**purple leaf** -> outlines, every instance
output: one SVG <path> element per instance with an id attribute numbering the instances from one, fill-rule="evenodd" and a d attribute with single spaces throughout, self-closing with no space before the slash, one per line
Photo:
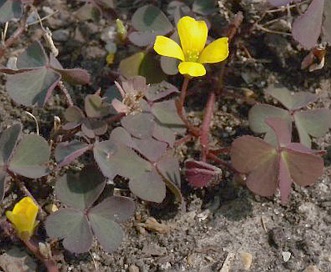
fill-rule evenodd
<path id="1" fill-rule="evenodd" d="M 180 171 L 179 173 L 180 168 L 178 160 L 173 153 L 173 151 L 169 150 L 166 154 L 162 156 L 162 157 L 157 163 L 157 168 L 165 180 L 167 182 L 171 182 L 174 186 L 179 187 L 181 186 Z"/>
<path id="2" fill-rule="evenodd" d="M 250 136 L 244 136 L 237 139 L 232 143 L 231 154 L 231 159 L 233 167 L 238 171 L 242 173 L 248 174 L 246 182 L 248 188 L 255 193 L 264 196 L 270 196 L 274 194 L 278 185 L 278 155 L 277 151 L 273 146 L 258 138 Z"/>
<path id="3" fill-rule="evenodd" d="M 135 139 L 136 146 L 137 146 L 136 150 L 140 153 L 148 160 L 151 162 L 156 162 L 166 151 L 168 145 L 166 143 L 158 141 L 152 138 L 148 138 L 144 139 Z"/>
<path id="4" fill-rule="evenodd" d="M 52 68 L 60 74 L 61 74 L 63 80 L 69 83 L 69 84 L 78 85 L 83 85 L 90 84 L 91 80 L 90 75 L 86 70 L 78 68 L 66 69 L 64 69 L 60 63 L 58 61 L 53 55 L 50 56 L 50 60 L 51 68 Z"/>
<path id="5" fill-rule="evenodd" d="M 295 183 L 302 186 L 306 186 L 311 185 L 316 182 L 319 177 L 323 174 L 324 164 L 323 159 L 319 156 L 311 154 L 295 151 L 288 148 L 287 150 L 282 152 L 282 156 L 289 170 L 291 177 Z"/>
<path id="6" fill-rule="evenodd" d="M 110 140 L 96 143 L 93 150 L 94 152 L 94 157 L 98 165 L 105 176 L 111 179 L 118 175 L 125 177 L 130 179 L 138 177 L 143 174 L 152 170 L 153 166 L 147 161 L 142 158 L 134 151 L 130 148 L 116 143 Z"/>
<path id="7" fill-rule="evenodd" d="M 61 77 L 59 74 L 47 68 L 40 68 L 40 69 L 28 71 L 26 72 L 12 75 L 8 75 L 8 78 L 6 84 L 6 88 L 10 96 L 16 103 L 21 104 L 25 106 L 33 106 L 37 104 L 40 107 L 44 105 L 49 98 L 53 90 L 58 83 Z"/>
<path id="8" fill-rule="evenodd" d="M 154 101 L 165 98 L 170 95 L 172 95 L 178 93 L 179 93 L 178 88 L 173 85 L 165 81 L 161 81 L 163 82 L 156 84 L 152 84 L 149 88 L 146 94 L 146 97 L 148 101 Z"/>
<path id="9" fill-rule="evenodd" d="M 0 166 L 4 166 L 7 163 L 11 156 L 14 148 L 17 144 L 19 138 L 21 134 L 22 129 L 22 125 L 19 123 L 17 123 L 8 128 L 1 133 L 0 140 Z"/>
<path id="10" fill-rule="evenodd" d="M 137 149 L 136 143 L 133 140 L 130 134 L 122 127 L 115 127 L 117 128 L 113 129 L 110 135 L 109 140 L 115 141 L 121 144 L 131 148 Z"/>
<path id="11" fill-rule="evenodd" d="M 55 158 L 58 164 L 57 167 L 62 167 L 69 164 L 74 160 L 81 156 L 82 155 L 88 150 L 91 148 L 91 145 L 86 144 L 76 140 L 74 140 L 70 142 L 64 142 L 57 145 L 55 151 Z"/>
<path id="12" fill-rule="evenodd" d="M 133 193 L 143 200 L 159 203 L 163 201 L 166 195 L 166 187 L 164 182 L 162 178 L 154 168 L 153 170 L 131 178 L 129 183 L 129 187 L 132 193 Z"/>
<path id="13" fill-rule="evenodd" d="M 299 2 L 303 0 L 268 0 L 271 5 L 276 6 L 281 6 L 289 4 L 292 2 Z"/>
<path id="14" fill-rule="evenodd" d="M 133 214 L 135 209 L 135 205 L 133 201 L 129 198 L 116 196 L 112 196 L 104 200 L 96 206 L 90 209 L 88 213 L 88 217 L 90 221 L 93 232 L 104 250 L 108 252 L 112 252 L 117 249 L 121 242 L 123 238 L 123 232 L 120 226 L 115 222 L 122 222 L 128 220 Z"/>
<path id="15" fill-rule="evenodd" d="M 85 118 L 82 123 L 81 128 L 82 132 L 88 137 L 92 139 L 98 136 L 104 135 L 107 131 L 108 127 L 108 125 L 105 121 L 101 120 L 93 119 L 89 118 Z"/>
<path id="16" fill-rule="evenodd" d="M 212 180 L 219 179 L 222 173 L 221 169 L 205 162 L 190 159 L 185 161 L 185 172 L 186 180 L 187 178 L 189 184 L 194 187 L 204 187 L 208 185 Z"/>
<path id="17" fill-rule="evenodd" d="M 325 1 L 324 8 L 324 19 L 322 29 L 322 39 L 323 41 L 328 43 L 331 44 L 331 1 Z"/>
<path id="18" fill-rule="evenodd" d="M 297 18 L 294 22 L 292 28 L 292 34 L 293 38 L 299 42 L 305 49 L 310 49 L 317 45 L 319 36 L 320 36 L 321 32 L 322 23 L 323 17 L 324 4 L 324 0 L 313 0 L 304 14 Z"/>
<path id="19" fill-rule="evenodd" d="M 61 209 L 55 212 L 48 216 L 45 222 L 46 231 L 49 237 L 52 238 L 64 239 L 63 244 L 64 248 L 74 253 L 83 253 L 88 251 L 91 247 L 93 238 L 91 229 L 87 219 L 83 212 L 72 209 L 67 208 L 65 209 Z"/>
<path id="20" fill-rule="evenodd" d="M 56 183 L 55 190 L 56 196 L 64 203 L 69 206 L 79 210 L 84 210 L 90 208 L 100 195 L 104 188 L 106 183 L 104 177 L 97 167 L 93 166 L 85 166 L 80 173 L 75 175 L 71 174 L 67 174 L 58 179 Z"/>
<path id="21" fill-rule="evenodd" d="M 278 143 L 278 146 L 284 146 L 288 145 L 291 141 L 292 135 L 292 125 L 285 120 L 280 118 L 267 118 L 265 121 L 274 131 L 276 135 Z"/>
<path id="22" fill-rule="evenodd" d="M 123 118 L 122 117 L 121 123 L 124 128 L 133 136 L 140 139 L 146 138 L 150 138 L 152 135 L 154 128 L 154 123 L 155 123 L 153 115 L 149 113 L 140 113 L 133 115 L 129 115 Z"/>
<path id="23" fill-rule="evenodd" d="M 282 158 L 279 161 L 279 189 L 280 191 L 281 201 L 284 205 L 287 202 L 291 191 L 292 179 L 290 175 L 289 169 L 288 169 L 286 164 Z"/>
<path id="24" fill-rule="evenodd" d="M 50 148 L 47 142 L 42 136 L 29 134 L 28 135 L 24 135 L 22 139 L 18 144 L 14 151 L 9 163 L 9 169 L 13 172 L 20 175 L 30 178 L 39 178 L 48 174 L 49 172 L 47 166 L 49 162 L 50 152 Z"/>

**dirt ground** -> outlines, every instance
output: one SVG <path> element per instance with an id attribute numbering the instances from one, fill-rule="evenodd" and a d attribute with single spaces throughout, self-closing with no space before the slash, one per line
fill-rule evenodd
<path id="1" fill-rule="evenodd" d="M 330 131 L 325 137 L 313 140 L 316 148 L 326 150 L 325 161 L 325 173 L 315 185 L 308 188 L 295 187 L 287 205 L 280 205 L 279 195 L 269 199 L 256 196 L 249 192 L 247 188 L 234 182 L 231 173 L 224 171 L 223 176 L 218 185 L 208 189 L 192 190 L 183 179 L 182 191 L 185 199 L 186 211 L 181 211 L 171 200 L 161 206 L 156 206 L 137 200 L 137 210 L 134 219 L 124 225 L 126 236 L 120 248 L 113 254 L 106 253 L 95 243 L 89 253 L 77 255 L 71 254 L 63 249 L 56 253 L 59 260 L 60 271 L 112 271 L 116 272 L 193 271 L 209 272 L 246 271 L 285 271 L 326 272 L 331 271 L 331 147 L 331 136 Z M 235 44 L 236 51 L 227 65 L 226 89 L 241 96 L 254 91 L 257 101 L 263 101 L 263 89 L 272 81 L 277 80 L 292 91 L 307 91 L 319 94 L 320 98 L 316 106 L 330 109 L 331 101 L 331 61 L 326 60 L 325 68 L 311 73 L 300 69 L 301 62 L 307 52 L 301 49 L 291 37 L 253 27 L 253 23 L 261 17 L 265 1 L 239 0 L 235 1 L 224 1 L 225 7 L 220 11 L 222 16 L 229 17 L 241 10 L 245 18 Z M 88 70 L 93 76 L 93 84 L 89 87 L 71 89 L 71 93 L 93 93 L 98 87 L 106 88 L 113 84 L 113 71 L 118 66 L 107 66 L 105 62 L 106 51 L 101 36 L 111 24 L 107 19 L 97 23 L 90 21 L 77 21 L 72 15 L 79 5 L 79 1 L 51 0 L 43 2 L 44 10 L 62 10 L 44 22 L 51 28 L 56 46 L 60 49 L 59 59 L 64 67 L 81 67 Z M 212 128 L 212 132 L 216 143 L 230 144 L 233 139 L 244 134 L 251 133 L 248 128 L 247 115 L 250 105 L 238 98 L 226 97 L 222 101 L 218 101 Z M 24 113 L 25 108 L 18 108 L 9 98 L 4 89 L 5 77 L 0 76 L 0 123 L 1 129 L 20 119 L 27 131 L 35 130 L 34 121 Z M 27 253 L 19 243 L 12 244 L 0 234 L 0 257 L 15 251 L 14 255 L 22 254 L 24 261 L 20 271 L 44 271 L 40 264 Z M 40 134 L 47 135 L 53 124 L 53 116 L 62 114 L 64 109 L 60 97 L 56 94 L 50 105 L 43 109 L 33 110 L 43 128 Z M 188 99 L 188 113 L 199 115 L 203 108 L 201 92 L 197 96 Z M 19 193 L 18 188 L 13 188 L 0 206 L 1 215 Z M 133 12 L 135 7 L 127 1 L 117 1 L 122 3 L 121 13 L 124 18 Z M 263 19 L 261 25 L 278 18 L 278 22 L 285 18 L 286 13 L 281 11 Z M 48 195 L 44 191 L 36 198 L 45 204 L 54 197 L 52 193 Z M 194 144 L 190 146 L 183 146 L 180 151 L 185 157 L 192 156 Z M 39 36 L 33 27 L 27 33 L 27 42 Z M 19 44 L 7 54 L 16 55 L 22 46 Z M 141 3 L 159 3 L 162 1 L 133 1 Z M 131 54 L 134 49 L 129 48 L 124 54 Z M 119 53 L 118 62 L 125 51 Z M 10 272 L 18 270 L 4 270 L 0 271 Z"/>

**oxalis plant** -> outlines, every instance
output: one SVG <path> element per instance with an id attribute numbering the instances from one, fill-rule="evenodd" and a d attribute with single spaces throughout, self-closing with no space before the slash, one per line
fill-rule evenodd
<path id="1" fill-rule="evenodd" d="M 120 223 L 131 218 L 135 210 L 135 202 L 130 196 L 149 202 L 160 203 L 164 201 L 167 191 L 173 194 L 181 209 L 185 210 L 185 201 L 181 193 L 181 182 L 187 182 L 194 188 L 211 186 L 216 180 L 222 181 L 222 168 L 242 177 L 248 189 L 258 195 L 270 197 L 280 190 L 281 201 L 285 204 L 289 200 L 292 182 L 305 187 L 314 184 L 323 173 L 322 151 L 312 149 L 311 137 L 322 137 L 331 128 L 331 112 L 327 109 L 310 109 L 319 96 L 306 92 L 292 93 L 283 86 L 271 85 L 265 90 L 266 96 L 278 101 L 275 105 L 257 104 L 251 108 L 248 118 L 252 131 L 264 137 L 244 136 L 234 139 L 230 147 L 210 147 L 210 129 L 217 100 L 222 99 L 224 78 L 231 45 L 244 17 L 240 12 L 234 16 L 220 38 L 208 37 L 207 16 L 217 11 L 214 1 L 195 1 L 190 5 L 176 1 L 170 2 L 167 15 L 156 6 L 146 5 L 137 9 L 132 16 L 130 27 L 117 19 L 116 40 L 108 41 L 110 49 L 106 60 L 111 63 L 116 55 L 113 44 L 124 46 L 131 44 L 137 47 L 137 52 L 119 62 L 119 75 L 115 82 L 110 82 L 107 90 L 90 91 L 79 103 L 74 91 L 67 89 L 72 85 L 88 85 L 92 81 L 89 72 L 81 68 L 65 69 L 57 58 L 58 51 L 51 38 L 51 32 L 44 27 L 33 0 L 21 1 L 2 0 L 0 4 L 1 23 L 7 28 L 9 24 L 18 25 L 10 37 L 3 29 L 3 42 L 0 48 L 0 59 L 18 41 L 28 26 L 28 18 L 34 14 L 46 40 L 33 42 L 16 58 L 0 67 L 0 71 L 6 75 L 6 91 L 17 107 L 23 106 L 28 109 L 36 107 L 45 107 L 51 101 L 54 92 L 59 92 L 66 100 L 66 108 L 61 116 L 56 118 L 52 131 L 47 139 L 36 133 L 23 133 L 24 124 L 18 122 L 3 130 L 0 137 L 0 200 L 9 194 L 10 183 L 17 183 L 24 196 L 6 214 L 7 220 L 2 219 L 1 226 L 13 241 L 17 238 L 51 271 L 58 271 L 56 262 L 52 256 L 52 246 L 38 235 L 37 228 L 45 228 L 48 237 L 54 241 L 61 241 L 64 248 L 76 254 L 89 251 L 95 238 L 107 253 L 116 250 L 124 236 Z M 187 116 L 185 105 L 188 89 L 197 79 L 209 81 L 210 88 L 204 91 L 207 97 L 201 126 L 194 125 Z M 55 197 L 62 204 L 52 212 L 46 211 L 25 185 L 38 179 L 45 182 L 56 177 L 53 184 Z M 91 20 L 118 16 L 115 3 L 104 1 L 84 1 L 77 14 Z M 175 150 L 188 141 L 198 141 L 200 149 L 200 158 L 179 161 Z M 113 193 L 124 184 L 130 190 L 130 194 Z M 70 167 L 78 162 L 83 165 L 78 172 Z M 225 162 L 220 156 L 228 152 L 232 158 Z M 287 4 L 292 1 L 269 1 L 275 5 Z M 183 77 L 175 82 L 168 82 L 179 73 Z"/>

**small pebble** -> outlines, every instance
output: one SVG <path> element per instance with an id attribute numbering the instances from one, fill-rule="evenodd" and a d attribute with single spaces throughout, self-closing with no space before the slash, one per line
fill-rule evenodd
<path id="1" fill-rule="evenodd" d="M 249 271 L 252 264 L 252 258 L 253 260 L 252 254 L 251 254 L 247 252 L 243 252 L 240 254 L 243 265 L 245 270 Z"/>
<path id="2" fill-rule="evenodd" d="M 140 270 L 137 266 L 132 264 L 133 265 L 130 265 L 128 270 L 130 271 L 128 272 L 139 272 Z"/>
<path id="3" fill-rule="evenodd" d="M 320 272 L 320 271 L 315 265 L 311 265 L 307 267 L 303 272 Z"/>
<path id="4" fill-rule="evenodd" d="M 282 253 L 283 261 L 286 262 L 288 262 L 291 256 L 291 253 L 287 251 L 283 252 Z"/>

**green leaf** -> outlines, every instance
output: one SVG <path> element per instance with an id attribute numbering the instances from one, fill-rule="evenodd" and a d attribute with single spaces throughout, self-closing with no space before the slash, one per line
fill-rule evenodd
<path id="1" fill-rule="evenodd" d="M 17 69 L 34 68 L 40 68 L 44 67 L 47 63 L 48 59 L 45 52 L 43 47 L 38 40 L 37 42 L 32 43 L 22 54 L 18 56 L 17 61 Z"/>
<path id="2" fill-rule="evenodd" d="M 153 171 L 143 173 L 135 176 L 130 179 L 129 185 L 130 191 L 140 198 L 144 200 L 159 203 L 163 201 L 166 195 L 166 188 L 165 184 L 162 179 L 162 177 L 158 174 L 156 170 L 151 170 Z"/>
<path id="3" fill-rule="evenodd" d="M 83 210 L 88 209 L 95 202 L 102 192 L 105 186 L 106 182 L 104 177 L 97 167 L 93 166 L 85 166 L 80 173 L 75 175 L 69 174 L 63 176 L 57 180 L 55 187 L 55 191 L 56 195 L 61 201 L 67 205 L 76 209 Z"/>
<path id="4" fill-rule="evenodd" d="M 80 123 L 83 119 L 85 117 L 84 114 L 81 109 L 80 109 L 76 106 L 70 106 L 65 110 L 64 115 L 65 119 L 69 122 L 73 122 Z"/>
<path id="5" fill-rule="evenodd" d="M 130 41 L 139 46 L 145 46 L 153 42 L 157 34 L 158 35 L 165 35 L 169 33 L 173 29 L 172 25 L 165 14 L 158 8 L 152 5 L 146 5 L 136 10 L 131 19 L 132 25 L 138 32 L 134 32 L 129 35 Z"/>
<path id="6" fill-rule="evenodd" d="M 25 106 L 33 106 L 37 104 L 40 107 L 44 105 L 48 99 L 50 97 L 51 93 L 58 83 L 61 77 L 59 74 L 47 68 L 40 68 L 40 69 L 28 71 L 17 74 L 7 76 L 6 88 L 10 96 L 16 103 L 21 104 Z"/>
<path id="7" fill-rule="evenodd" d="M 216 5 L 216 1 L 214 0 L 195 0 L 192 6 L 192 11 L 199 14 L 204 15 L 209 15 L 217 11 Z"/>
<path id="8" fill-rule="evenodd" d="M 84 105 L 85 111 L 87 116 L 91 118 L 99 118 L 104 116 L 110 113 L 109 110 L 110 106 L 105 104 L 103 101 L 103 99 L 97 94 L 93 94 L 91 95 L 87 95 L 84 100 Z"/>
<path id="9" fill-rule="evenodd" d="M 130 78 L 139 75 L 140 67 L 143 60 L 145 56 L 145 53 L 143 52 L 138 52 L 120 61 L 119 68 L 120 74 L 126 78 Z"/>
<path id="10" fill-rule="evenodd" d="M 182 133 L 185 132 L 185 127 L 183 122 L 178 115 L 174 100 L 167 100 L 169 101 L 165 101 L 158 103 L 156 103 L 151 107 L 151 111 L 156 118 L 158 119 L 161 124 L 172 129 L 173 130 L 178 133 Z"/>
<path id="11" fill-rule="evenodd" d="M 266 133 L 271 128 L 264 121 L 268 118 L 275 117 L 292 120 L 291 119 L 291 117 L 288 111 L 279 108 L 274 106 L 263 104 L 257 104 L 259 105 L 255 105 L 250 109 L 248 117 L 250 127 L 253 132 L 258 133 Z"/>
<path id="12" fill-rule="evenodd" d="M 301 143 L 310 148 L 311 144 L 310 135 L 314 137 L 322 137 L 328 132 L 331 127 L 331 111 L 327 109 L 317 109 L 315 110 L 310 110 L 298 112 L 294 112 L 294 120 L 299 133 L 300 141 Z"/>
<path id="13" fill-rule="evenodd" d="M 275 146 L 277 145 L 277 139 L 275 134 L 271 127 L 265 122 L 267 118 L 280 118 L 286 120 L 290 124 L 292 124 L 292 120 L 291 116 L 288 111 L 269 105 L 263 104 L 259 104 L 252 107 L 249 112 L 248 117 L 250 127 L 253 132 L 258 133 L 266 133 L 264 139 L 267 142 Z"/>
<path id="14" fill-rule="evenodd" d="M 5 165 L 8 161 L 13 151 L 13 150 L 17 143 L 20 135 L 21 134 L 22 126 L 21 124 L 14 124 L 14 125 L 8 128 L 2 132 L 0 139 L 0 166 L 1 166 Z"/>
<path id="15" fill-rule="evenodd" d="M 24 135 L 22 139 L 17 146 L 9 163 L 9 169 L 15 173 L 29 178 L 39 178 L 48 174 L 49 172 L 47 166 L 49 162 L 50 152 L 50 148 L 47 142 L 42 136 L 36 135 L 28 134 L 30 135 Z"/>
<path id="16" fill-rule="evenodd" d="M 143 159 L 139 156 L 131 149 L 123 145 L 117 144 L 110 140 L 96 143 L 93 150 L 94 154 L 94 157 L 103 174 L 107 177 L 111 179 L 118 175 L 128 178 L 133 178 L 141 175 L 146 172 L 151 171 L 152 167 L 150 163 Z"/>
<path id="17" fill-rule="evenodd" d="M 305 107 L 311 103 L 315 102 L 318 98 L 317 95 L 307 92 L 300 92 L 292 93 L 285 87 L 279 84 L 273 84 L 275 85 L 270 85 L 265 91 L 266 93 L 270 95 L 276 99 L 281 103 L 289 110 L 297 110 L 301 108 Z"/>
<path id="18" fill-rule="evenodd" d="M 4 197 L 5 191 L 5 182 L 7 175 L 6 171 L 4 171 L 6 170 L 2 168 L 4 167 L 0 167 L 0 203 L 1 203 Z"/>
<path id="19" fill-rule="evenodd" d="M 156 55 L 151 53 L 147 53 L 143 59 L 139 68 L 139 75 L 145 77 L 147 82 L 151 84 L 155 83 L 159 83 L 167 78 L 160 66 L 160 62 L 156 59 Z"/>
<path id="20" fill-rule="evenodd" d="M 64 248 L 74 253 L 82 253 L 87 252 L 90 248 L 92 244 L 92 238 L 93 240 L 92 232 L 87 219 L 83 212 L 72 209 L 67 208 L 65 209 L 61 209 L 50 215 L 46 218 L 45 225 L 46 231 L 49 237 L 52 238 L 64 239 L 63 244 Z"/>
<path id="21" fill-rule="evenodd" d="M 4 23 L 12 19 L 16 18 L 20 18 L 22 15 L 23 7 L 21 1 L 5 0 L 0 0 L 0 23 Z"/>
<path id="22" fill-rule="evenodd" d="M 172 30 L 173 26 L 172 25 L 165 14 L 158 8 L 152 5 L 146 5 L 142 7 L 136 10 L 136 11 L 133 15 L 131 21 L 132 21 L 132 25 L 136 30 L 143 31 L 149 31 L 160 32 L 162 33 L 159 35 L 164 35 L 168 33 Z"/>

